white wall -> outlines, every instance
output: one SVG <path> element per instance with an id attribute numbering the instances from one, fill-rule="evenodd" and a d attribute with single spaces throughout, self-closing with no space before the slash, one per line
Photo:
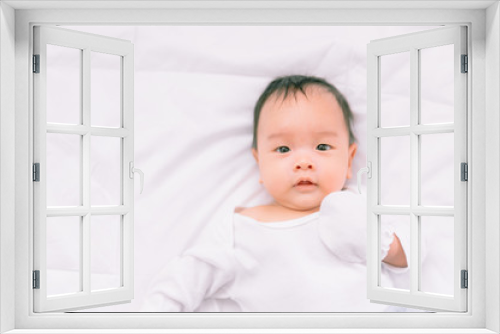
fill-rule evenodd
<path id="1" fill-rule="evenodd" d="M 486 173 L 488 180 L 486 187 L 486 217 L 494 223 L 486 224 L 486 252 L 492 254 L 499 254 L 500 250 L 498 242 L 500 214 L 500 209 L 498 205 L 500 201 L 499 155 L 499 144 L 500 140 L 499 131 L 499 121 L 500 97 L 498 93 L 500 89 L 499 85 L 500 69 L 499 63 L 500 51 L 500 24 L 499 20 L 500 12 L 498 3 L 491 6 L 487 9 L 486 24 L 486 73 L 486 119 L 488 120 L 486 124 L 486 138 L 488 139 L 486 143 Z M 500 312 L 498 300 L 500 299 L 500 275 L 498 262 L 498 258 L 494 266 L 486 266 L 486 272 L 485 276 L 486 280 L 486 304 L 492 306 L 486 308 L 486 327 L 496 332 L 500 332 L 500 325 L 498 315 Z"/>
<path id="2" fill-rule="evenodd" d="M 12 237 L 14 225 L 3 223 L 7 221 L 14 221 L 14 156 L 15 148 L 14 144 L 15 110 L 14 106 L 15 84 L 14 76 L 15 62 L 15 11 L 9 6 L 4 3 L 0 3 L 0 41 L 1 45 L 0 52 L 0 169 L 0 220 L 3 224 L 0 224 L 0 270 L 1 274 L 0 279 L 0 333 L 14 328 L 14 309 L 13 305 L 14 297 L 14 241 Z"/>

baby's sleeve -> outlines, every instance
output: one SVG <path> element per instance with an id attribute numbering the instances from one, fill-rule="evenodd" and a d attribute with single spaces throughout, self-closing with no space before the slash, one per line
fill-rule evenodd
<path id="1" fill-rule="evenodd" d="M 234 279 L 236 263 L 233 250 L 232 229 L 232 214 L 230 218 L 226 218 L 222 224 L 216 224 L 208 228 L 197 245 L 167 264 L 153 279 L 146 295 L 141 311 L 146 312 L 194 312 L 204 299 L 215 297 L 225 298 L 223 289 Z"/>
<path id="2" fill-rule="evenodd" d="M 409 224 L 405 224 L 398 220 L 399 216 L 396 215 L 391 218 L 388 218 L 387 225 L 387 229 L 391 231 L 391 235 L 395 234 L 399 239 L 403 250 L 407 259 L 407 267 L 402 268 L 400 267 L 396 267 L 382 261 L 382 267 L 393 275 L 396 274 L 396 275 L 405 274 L 409 273 L 410 263 L 410 228 Z M 393 240 L 391 236 L 391 244 Z"/>
<path id="3" fill-rule="evenodd" d="M 232 280 L 232 274 L 223 268 L 215 266 L 202 259 L 192 256 L 183 256 L 175 259 L 166 266 L 155 278 L 147 295 L 141 311 L 146 312 L 193 312 L 201 303 L 205 299 L 213 296 L 225 285 Z"/>

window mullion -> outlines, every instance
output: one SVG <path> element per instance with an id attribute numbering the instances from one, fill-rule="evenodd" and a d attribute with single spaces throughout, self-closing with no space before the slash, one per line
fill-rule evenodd
<path id="1" fill-rule="evenodd" d="M 410 290 L 413 295 L 419 291 L 420 276 L 419 245 L 419 217 L 414 213 L 419 203 L 419 164 L 420 166 L 419 138 L 415 131 L 419 121 L 419 63 L 418 50 L 413 47 L 410 51 L 410 141 L 410 217 L 410 269 L 411 277 Z"/>
<path id="2" fill-rule="evenodd" d="M 432 134 L 434 134 L 453 133 L 455 128 L 454 124 L 434 124 L 430 125 L 418 125 L 415 127 L 413 132 L 419 135 Z"/>
<path id="3" fill-rule="evenodd" d="M 420 206 L 412 210 L 409 206 L 386 206 L 378 205 L 373 207 L 373 213 L 379 215 L 405 215 L 414 214 L 418 216 L 454 216 L 454 207 L 438 207 Z"/>
<path id="4" fill-rule="evenodd" d="M 46 217 L 80 216 L 82 217 L 90 213 L 92 216 L 99 215 L 122 215 L 126 214 L 130 212 L 130 207 L 124 206 L 108 206 L 92 207 L 89 209 L 86 207 L 80 206 L 82 207 L 48 207 L 46 211 Z"/>
<path id="5" fill-rule="evenodd" d="M 80 270 L 82 290 L 85 293 L 90 293 L 90 214 L 87 214 L 82 217 L 81 240 L 80 238 L 81 246 L 81 270 Z"/>
<path id="6" fill-rule="evenodd" d="M 90 226 L 91 220 L 90 209 L 91 205 L 90 190 L 90 156 L 91 134 L 88 130 L 83 136 L 82 141 L 82 176 L 82 203 L 83 207 L 87 212 L 82 219 L 81 247 L 82 267 L 80 272 L 82 276 L 83 293 L 90 293 L 91 289 L 90 282 L 91 278 L 90 263 L 90 242 Z M 83 49 L 82 70 L 82 94 L 81 98 L 82 108 L 82 124 L 86 129 L 90 129 L 91 124 L 90 119 L 90 49 Z"/>
<path id="7" fill-rule="evenodd" d="M 377 128 L 373 130 L 373 135 L 377 137 L 405 136 L 410 135 L 408 134 L 412 133 L 419 135 L 426 134 L 432 134 L 453 133 L 455 129 L 454 124 L 439 124 L 423 125 L 419 124 L 414 126 L 408 127 L 401 127 Z"/>
<path id="8" fill-rule="evenodd" d="M 46 129 L 48 133 L 72 134 L 75 135 L 84 135 L 89 133 L 93 136 L 118 137 L 123 138 L 129 136 L 131 132 L 127 129 L 119 128 L 115 128 L 95 127 L 81 125 L 65 124 L 58 124 L 50 123 L 46 125 Z"/>
<path id="9" fill-rule="evenodd" d="M 83 134 L 82 143 L 82 176 L 82 186 L 81 188 L 83 192 L 82 197 L 82 204 L 84 208 L 90 209 L 90 143 L 91 139 L 90 134 L 90 99 L 90 53 L 89 49 L 83 49 L 82 70 L 82 94 L 81 98 L 82 108 L 82 125 L 87 131 Z"/>

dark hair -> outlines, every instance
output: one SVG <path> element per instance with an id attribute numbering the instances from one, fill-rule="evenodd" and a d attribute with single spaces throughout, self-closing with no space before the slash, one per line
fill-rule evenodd
<path id="1" fill-rule="evenodd" d="M 283 95 L 283 99 L 284 101 L 290 92 L 294 95 L 299 91 L 306 95 L 305 89 L 310 86 L 315 86 L 324 88 L 329 92 L 333 94 L 342 110 L 344 119 L 349 133 L 349 144 L 353 144 L 356 140 L 351 127 L 353 119 L 353 115 L 349 105 L 344 96 L 340 93 L 336 87 L 329 83 L 324 79 L 312 76 L 295 75 L 291 75 L 277 78 L 270 83 L 259 98 L 254 108 L 254 116 L 253 139 L 252 147 L 257 150 L 257 131 L 261 110 L 266 101 L 274 94 L 277 96 Z"/>

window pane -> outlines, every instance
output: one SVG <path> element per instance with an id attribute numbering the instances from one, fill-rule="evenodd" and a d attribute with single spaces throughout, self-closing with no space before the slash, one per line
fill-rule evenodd
<path id="1" fill-rule="evenodd" d="M 392 236 L 395 233 L 402 243 L 410 240 L 410 216 L 402 215 L 382 215 L 380 218 L 379 241 L 379 250 L 383 248 L 387 250 L 388 243 L 394 240 Z M 389 265 L 381 262 L 381 279 L 380 286 L 386 288 L 392 288 L 406 290 L 410 291 L 410 275 L 409 270 L 402 272 L 397 272 L 405 269 L 401 269 L 393 267 L 390 269 Z M 410 253 L 409 248 L 406 254 L 408 265 L 410 262 Z"/>
<path id="2" fill-rule="evenodd" d="M 405 126 L 409 126 L 410 122 L 410 52 L 405 52 L 380 57 L 380 75 L 381 79 L 380 104 L 380 127 Z"/>
<path id="3" fill-rule="evenodd" d="M 421 204 L 432 206 L 454 206 L 454 200 L 454 133 L 445 133 L 443 134 L 420 135 L 420 140 L 421 172 L 420 176 L 421 184 Z"/>
<path id="4" fill-rule="evenodd" d="M 52 45 L 47 45 L 47 58 L 46 62 L 47 68 L 46 78 L 47 82 L 46 89 L 46 98 L 47 122 L 54 123 L 80 124 L 81 104 L 81 58 L 82 50 Z"/>
<path id="5" fill-rule="evenodd" d="M 91 202 L 93 206 L 98 205 L 121 205 L 121 138 L 94 136 L 91 139 Z"/>
<path id="6" fill-rule="evenodd" d="M 121 285 L 121 216 L 91 216 L 91 291 L 120 287 Z"/>
<path id="7" fill-rule="evenodd" d="M 64 134 L 47 133 L 46 150 L 47 202 L 47 206 L 77 206 L 81 205 L 80 185 L 81 155 L 81 136 Z"/>
<path id="8" fill-rule="evenodd" d="M 422 216 L 420 219 L 420 232 L 423 257 L 421 259 L 421 281 L 420 290 L 424 292 L 453 295 L 454 279 L 453 275 L 454 269 L 454 217 L 444 217 Z"/>
<path id="9" fill-rule="evenodd" d="M 453 123 L 454 119 L 454 45 L 447 45 L 438 47 L 424 49 L 420 50 L 420 93 L 421 103 L 420 107 L 421 113 L 421 124 L 449 123 Z"/>
<path id="10" fill-rule="evenodd" d="M 51 217 L 47 219 L 47 279 L 47 292 L 48 296 L 72 293 L 76 293 L 81 291 L 80 276 L 80 241 L 81 217 Z"/>
<path id="11" fill-rule="evenodd" d="M 119 56 L 95 52 L 91 52 L 91 124 L 94 126 L 120 127 L 121 123 L 121 57 Z"/>
<path id="12" fill-rule="evenodd" d="M 390 137 L 380 138 L 380 150 L 381 154 L 380 173 L 381 204 L 386 205 L 401 205 L 410 206 L 410 140 L 409 136 L 398 136 L 396 137 Z"/>

